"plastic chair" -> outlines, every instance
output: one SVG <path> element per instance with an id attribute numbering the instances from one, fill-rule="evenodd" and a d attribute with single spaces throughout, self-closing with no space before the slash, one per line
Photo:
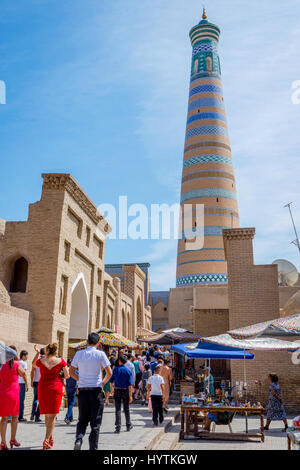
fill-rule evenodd
<path id="1" fill-rule="evenodd" d="M 225 420 L 215 423 L 216 422 L 212 422 L 212 432 L 215 432 L 216 428 L 216 426 L 221 425 L 228 425 L 231 434 L 232 433 L 233 433 L 231 424 L 233 420 L 234 414 L 233 412 L 229 418 L 225 421 Z"/>

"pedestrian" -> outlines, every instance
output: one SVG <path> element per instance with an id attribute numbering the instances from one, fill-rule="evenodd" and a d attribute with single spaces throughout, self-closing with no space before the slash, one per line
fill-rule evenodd
<path id="1" fill-rule="evenodd" d="M 99 334 L 95 333 L 89 333 L 87 341 L 87 348 L 76 352 L 70 367 L 70 374 L 74 379 L 78 380 L 78 388 L 79 392 L 78 396 L 79 416 L 76 431 L 76 437 L 74 450 L 80 450 L 82 445 L 83 439 L 88 425 L 90 422 L 91 432 L 89 438 L 89 450 L 98 450 L 99 435 L 104 406 L 104 397 L 103 388 L 110 379 L 112 374 L 109 360 L 104 352 L 97 350 L 100 340 Z M 102 369 L 105 369 L 107 375 L 102 380 Z"/>
<path id="2" fill-rule="evenodd" d="M 41 375 L 39 367 L 35 366 L 32 365 L 31 376 L 31 386 L 33 389 L 34 397 L 33 399 L 31 415 L 30 420 L 38 423 L 41 422 L 40 415 L 40 411 L 38 401 L 38 384 L 40 380 Z M 40 358 L 43 358 L 45 355 L 45 349 L 41 347 L 40 354 Z"/>
<path id="3" fill-rule="evenodd" d="M 129 369 L 132 375 L 132 379 L 133 387 L 135 384 L 136 377 L 135 368 L 132 362 L 133 358 L 132 354 L 130 353 L 128 353 L 127 356 L 127 361 L 125 365 L 125 367 Z"/>
<path id="4" fill-rule="evenodd" d="M 71 376 L 65 380 L 65 386 L 67 397 L 67 406 L 68 404 L 67 412 L 65 418 L 65 422 L 68 426 L 74 420 L 73 413 L 73 408 L 75 404 L 77 391 L 77 381 Z M 71 361 L 69 358 L 67 362 L 68 363 L 68 367 L 72 366 L 71 365 Z"/>
<path id="5" fill-rule="evenodd" d="M 162 362 L 161 370 L 160 375 L 163 377 L 165 386 L 164 385 L 163 402 L 163 409 L 167 414 L 168 410 L 168 405 L 170 390 L 171 385 L 173 377 L 172 375 L 172 371 L 169 366 L 169 360 L 165 358 Z"/>
<path id="6" fill-rule="evenodd" d="M 111 386 L 110 382 L 106 382 L 104 386 L 103 385 L 103 389 L 105 400 L 105 405 L 108 406 L 109 406 L 109 399 L 112 389 L 111 391 Z M 104 368 L 103 373 L 103 379 L 106 376 L 106 372 Z M 110 358 L 110 365 L 111 363 L 112 362 Z M 112 366 L 111 367 L 112 369 Z"/>
<path id="7" fill-rule="evenodd" d="M 25 372 L 25 377 L 19 376 L 20 396 L 20 401 L 19 418 L 19 422 L 27 422 L 27 420 L 24 416 L 24 405 L 26 394 L 28 390 L 28 386 L 26 373 Z M 22 350 L 20 354 L 20 360 L 19 362 L 22 368 L 26 371 L 28 367 L 27 362 L 28 356 L 28 352 L 24 350 Z"/>
<path id="8" fill-rule="evenodd" d="M 123 354 L 119 358 L 119 367 L 114 368 L 112 376 L 110 380 L 114 385 L 115 414 L 115 433 L 120 433 L 121 427 L 121 408 L 122 402 L 126 421 L 126 428 L 129 432 L 133 427 L 130 420 L 130 413 L 129 404 L 132 403 L 132 387 L 133 383 L 131 371 L 126 367 L 127 358 Z"/>
<path id="9" fill-rule="evenodd" d="M 148 363 L 147 362 L 144 366 L 144 371 L 142 372 L 141 389 L 141 393 L 143 401 L 143 404 L 147 406 L 148 405 L 147 400 L 147 387 L 148 379 L 149 379 L 151 375 L 150 364 Z"/>
<path id="10" fill-rule="evenodd" d="M 132 363 L 133 363 L 135 370 L 135 385 L 134 383 L 135 392 L 134 399 L 137 400 L 138 398 L 140 388 L 139 385 L 141 381 L 142 375 L 141 369 L 141 365 L 139 359 L 139 357 L 135 357 L 133 361 Z"/>
<path id="11" fill-rule="evenodd" d="M 272 421 L 283 420 L 285 427 L 281 430 L 286 433 L 288 426 L 285 409 L 284 410 L 283 401 L 281 395 L 280 385 L 278 383 L 278 376 L 274 373 L 268 375 L 268 379 L 270 383 L 269 390 L 269 399 L 267 413 L 267 420 L 266 425 L 264 428 L 265 430 L 269 430 L 270 423 Z"/>
<path id="12" fill-rule="evenodd" d="M 20 400 L 20 390 L 18 378 L 21 377 L 26 378 L 26 373 L 18 360 L 15 346 L 10 346 L 10 349 L 15 351 L 16 355 L 2 366 L 0 370 L 0 413 L 1 421 L 0 425 L 1 437 L 1 441 L 0 450 L 9 450 L 6 441 L 6 431 L 9 417 L 11 417 L 11 433 L 10 448 L 17 447 L 21 445 L 16 439 Z M 25 385 L 27 388 L 27 384 L 25 381 Z"/>
<path id="13" fill-rule="evenodd" d="M 150 363 L 150 367 L 152 375 L 154 374 L 154 370 L 155 368 L 158 364 L 157 360 L 155 356 L 154 349 L 152 349 L 151 351 L 150 349 L 149 355 Z"/>
<path id="14" fill-rule="evenodd" d="M 164 421 L 163 410 L 163 399 L 162 399 L 164 391 L 164 387 L 165 387 L 163 378 L 160 374 L 161 370 L 161 366 L 157 365 L 154 370 L 154 374 L 148 379 L 147 390 L 148 390 L 147 397 L 148 401 L 151 396 L 152 413 L 153 417 L 153 425 L 158 427 L 158 417 L 160 425 Z"/>
<path id="15" fill-rule="evenodd" d="M 36 354 L 33 360 L 33 366 L 41 368 L 40 369 L 41 376 L 38 387 L 38 398 L 40 410 L 40 414 L 45 415 L 45 423 L 46 427 L 45 438 L 43 442 L 43 450 L 49 450 L 54 446 L 53 434 L 56 422 L 56 417 L 59 412 L 62 400 L 63 392 L 63 378 L 65 379 L 69 378 L 69 373 L 67 365 L 63 358 L 57 357 L 58 346 L 56 342 L 52 344 L 48 344 L 45 349 L 45 356 L 39 359 L 40 351 L 36 344 L 34 347 Z"/>

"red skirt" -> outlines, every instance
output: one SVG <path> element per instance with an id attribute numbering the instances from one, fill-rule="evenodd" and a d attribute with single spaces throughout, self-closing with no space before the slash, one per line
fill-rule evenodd
<path id="1" fill-rule="evenodd" d="M 63 392 L 63 386 L 62 382 L 60 383 L 50 384 L 44 383 L 40 381 L 38 387 L 38 398 L 39 402 L 40 414 L 44 415 L 45 414 L 58 414 L 60 410 L 62 400 Z"/>

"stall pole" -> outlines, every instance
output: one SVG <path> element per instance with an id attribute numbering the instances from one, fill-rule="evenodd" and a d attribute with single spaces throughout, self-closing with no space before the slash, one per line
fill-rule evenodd
<path id="1" fill-rule="evenodd" d="M 246 404 L 247 402 L 247 384 L 246 367 L 246 363 L 245 348 L 244 351 L 244 385 L 246 392 Z M 245 413 L 246 427 L 246 432 L 248 435 L 248 415 L 249 414 Z"/>

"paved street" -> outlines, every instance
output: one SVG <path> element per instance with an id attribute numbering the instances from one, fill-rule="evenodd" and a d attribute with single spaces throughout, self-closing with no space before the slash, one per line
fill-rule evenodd
<path id="1" fill-rule="evenodd" d="M 286 433 L 282 432 L 283 426 L 283 422 L 272 422 L 270 428 L 270 430 L 265 432 L 265 442 L 263 443 L 257 440 L 253 440 L 253 442 L 241 441 L 212 441 L 207 440 L 181 441 L 176 447 L 177 450 L 242 450 L 287 450 L 287 440 Z M 245 432 L 245 418 L 241 417 L 236 417 L 233 422 L 232 425 L 233 432 Z M 258 432 L 259 420 L 254 417 L 249 417 L 249 433 L 254 432 Z M 229 432 L 228 426 L 218 426 L 217 432 Z M 289 420 L 289 424 L 291 424 L 291 420 Z"/>
<path id="2" fill-rule="evenodd" d="M 122 422 L 123 426 L 119 435 L 114 434 L 114 421 L 115 417 L 114 410 L 112 403 L 109 407 L 105 407 L 103 417 L 99 443 L 99 450 L 128 450 L 134 447 L 142 449 L 146 448 L 151 442 L 162 430 L 162 426 L 155 428 L 152 427 L 152 417 L 147 407 L 138 405 L 131 405 L 131 413 L 132 423 L 134 427 L 131 432 L 126 432 L 124 415 L 122 415 Z M 41 449 L 44 438 L 45 428 L 43 423 L 38 424 L 30 422 L 19 424 L 17 438 L 23 446 L 19 449 L 28 450 Z M 73 449 L 75 437 L 76 425 L 76 420 L 73 424 L 67 425 L 64 422 L 65 412 L 60 412 L 54 434 L 54 449 L 59 450 L 68 450 Z M 170 406 L 170 410 L 165 420 L 165 425 L 175 413 L 175 409 Z M 88 449 L 88 441 L 89 427 L 82 448 L 83 449 Z M 74 407 L 74 414 L 77 418 L 78 409 Z M 9 432 L 7 437 L 10 438 Z"/>

